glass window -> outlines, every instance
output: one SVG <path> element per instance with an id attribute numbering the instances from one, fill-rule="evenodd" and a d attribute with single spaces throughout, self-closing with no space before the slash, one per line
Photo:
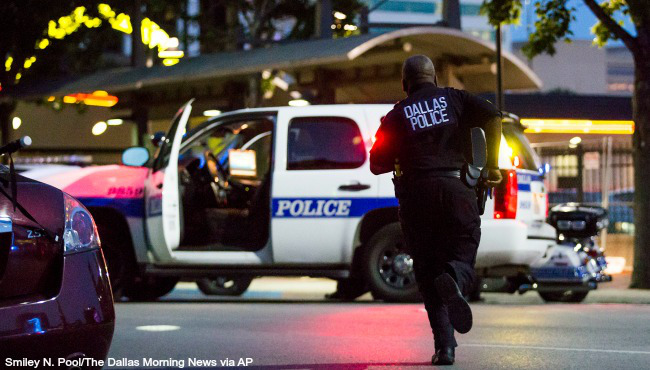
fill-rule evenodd
<path id="1" fill-rule="evenodd" d="M 346 118 L 332 117 L 306 117 L 292 120 L 289 126 L 287 170 L 339 169 L 348 169 L 360 167 L 366 161 L 366 148 L 356 122 Z"/>

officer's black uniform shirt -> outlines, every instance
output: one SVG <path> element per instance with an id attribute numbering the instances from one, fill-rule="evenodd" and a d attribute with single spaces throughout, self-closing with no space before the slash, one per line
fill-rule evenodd
<path id="1" fill-rule="evenodd" d="M 466 160 L 471 162 L 470 128 L 475 127 L 482 127 L 501 114 L 494 105 L 465 91 L 452 88 L 441 88 L 429 83 L 424 83 L 411 89 L 407 98 L 399 102 L 383 119 L 376 136 L 376 141 L 370 152 L 371 162 L 382 167 L 393 168 L 395 159 L 399 157 L 401 169 L 406 173 L 423 173 L 434 170 L 451 170 L 460 169 Z"/>

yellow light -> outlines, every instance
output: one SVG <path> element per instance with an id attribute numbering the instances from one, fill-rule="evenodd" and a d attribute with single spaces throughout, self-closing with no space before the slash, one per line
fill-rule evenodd
<path id="1" fill-rule="evenodd" d="M 103 134 L 107 129 L 108 126 L 106 122 L 100 121 L 95 124 L 92 129 L 92 134 L 96 136 Z"/>
<path id="2" fill-rule="evenodd" d="M 33 64 L 36 60 L 36 59 L 33 55 L 33 57 L 26 59 L 24 63 L 24 67 L 25 69 L 29 69 Z"/>
<path id="3" fill-rule="evenodd" d="M 15 78 L 16 80 L 17 81 L 21 79 L 22 77 L 22 73 L 17 73 Z"/>
<path id="4" fill-rule="evenodd" d="M 38 42 L 37 48 L 42 50 L 43 49 L 47 48 L 48 45 L 49 47 L 49 43 L 50 43 L 48 39 L 43 39 Z"/>
<path id="5" fill-rule="evenodd" d="M 347 18 L 347 17 L 344 13 L 337 11 L 334 12 L 334 16 L 336 19 L 343 20 Z"/>
<path id="6" fill-rule="evenodd" d="M 296 107 L 301 107 L 310 105 L 309 101 L 308 101 L 304 99 L 293 99 L 295 100 L 290 100 L 288 103 L 289 106 Z"/>
<path id="7" fill-rule="evenodd" d="M 55 97 L 53 96 L 49 96 L 51 97 L 48 97 L 47 101 L 49 102 L 53 102 L 55 99 Z"/>
<path id="8" fill-rule="evenodd" d="M 158 53 L 158 57 L 161 58 L 183 58 L 185 53 L 181 50 L 165 50 L 163 51 L 159 51 Z"/>
<path id="9" fill-rule="evenodd" d="M 12 58 L 11 56 L 7 58 L 5 62 L 5 68 L 7 72 L 10 71 L 13 61 L 13 56 Z"/>
<path id="10" fill-rule="evenodd" d="M 588 133 L 589 134 L 632 134 L 634 131 L 634 122 L 627 120 L 590 120 L 568 119 L 521 119 L 521 123 L 526 127 L 526 133 L 549 133 L 580 134 Z"/>
<path id="11" fill-rule="evenodd" d="M 21 126 L 22 122 L 22 120 L 18 117 L 14 117 L 12 120 L 12 126 L 14 130 L 16 130 Z"/>
<path id="12" fill-rule="evenodd" d="M 111 107 L 118 103 L 118 97 L 109 95 L 106 91 L 96 91 L 92 94 L 79 93 L 67 95 L 63 98 L 64 103 L 71 103 L 82 102 L 87 105 L 106 107 Z"/>
<path id="13" fill-rule="evenodd" d="M 82 101 L 87 105 L 105 107 L 110 107 L 114 106 L 117 102 L 118 101 L 116 97 L 112 97 L 115 99 L 100 99 L 91 97 L 88 97 Z"/>
<path id="14" fill-rule="evenodd" d="M 213 109 L 211 110 L 207 110 L 203 112 L 203 115 L 207 117 L 212 117 L 220 115 L 222 112 L 219 110 Z"/>
<path id="15" fill-rule="evenodd" d="M 505 154 L 506 154 L 508 158 L 512 158 L 514 154 L 514 150 L 508 145 L 506 145 L 503 149 Z"/>
<path id="16" fill-rule="evenodd" d="M 153 22 L 148 18 L 144 18 L 141 22 L 141 36 L 142 42 L 146 45 L 148 45 L 151 41 L 151 36 L 150 38 L 152 28 L 152 24 Z"/>
<path id="17" fill-rule="evenodd" d="M 98 5 L 98 11 L 103 17 L 107 18 L 111 18 L 115 17 L 115 13 L 108 4 L 103 3 Z"/>
<path id="18" fill-rule="evenodd" d="M 179 59 L 164 59 L 163 61 L 163 65 L 168 66 L 172 66 L 178 63 L 179 61 Z"/>
<path id="19" fill-rule="evenodd" d="M 110 19 L 109 21 L 113 29 L 123 32 L 127 34 L 132 34 L 133 30 L 129 15 L 122 13 L 113 19 Z"/>
<path id="20" fill-rule="evenodd" d="M 149 48 L 153 49 L 154 47 L 159 46 L 164 46 L 169 38 L 169 36 L 165 31 L 161 29 L 156 24 L 156 28 L 151 32 L 151 41 L 149 44 Z"/>

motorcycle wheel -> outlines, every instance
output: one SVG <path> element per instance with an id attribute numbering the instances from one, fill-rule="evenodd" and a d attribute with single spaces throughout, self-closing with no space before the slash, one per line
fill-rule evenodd
<path id="1" fill-rule="evenodd" d="M 214 278 L 204 278 L 196 281 L 199 290 L 206 295 L 238 296 L 242 295 L 248 288 L 254 278 L 248 277 L 235 277 L 221 276 Z"/>
<path id="2" fill-rule="evenodd" d="M 575 291 L 569 290 L 564 292 L 538 292 L 541 298 L 546 302 L 551 302 L 574 303 L 580 303 L 585 299 L 589 292 L 587 291 Z"/>

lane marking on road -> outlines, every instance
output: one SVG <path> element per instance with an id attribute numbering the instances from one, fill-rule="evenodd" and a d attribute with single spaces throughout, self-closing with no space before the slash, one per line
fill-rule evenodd
<path id="1" fill-rule="evenodd" d="M 137 325 L 136 330 L 144 331 L 157 332 L 168 331 L 172 331 L 179 330 L 181 326 L 171 325 L 145 325 L 143 326 L 138 326 Z"/>
<path id="2" fill-rule="evenodd" d="M 578 348 L 556 347 L 532 346 L 511 345 L 492 344 L 463 343 L 459 345 L 462 347 L 475 347 L 498 348 L 524 349 L 543 350 L 567 351 L 586 352 L 608 353 L 629 354 L 639 354 L 650 355 L 650 351 L 617 350 L 603 349 Z"/>

